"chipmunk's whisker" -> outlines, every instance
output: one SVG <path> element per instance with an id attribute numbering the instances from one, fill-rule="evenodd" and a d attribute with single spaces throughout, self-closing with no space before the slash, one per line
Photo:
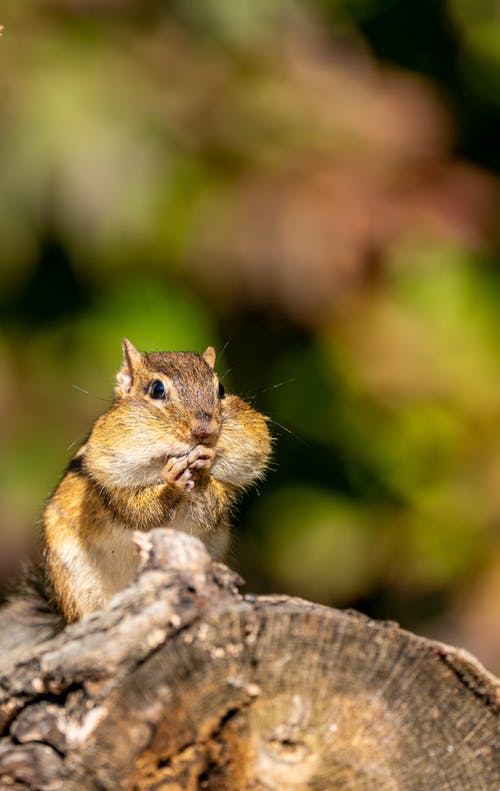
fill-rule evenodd
<path id="1" fill-rule="evenodd" d="M 310 444 L 303 438 L 287 427 L 270 417 L 269 420 L 283 430 L 292 436 L 300 442 L 301 442 L 307 446 Z"/>
<path id="2" fill-rule="evenodd" d="M 262 390 L 257 391 L 257 394 L 265 393 L 296 381 L 296 378 L 291 378 L 291 379 L 281 382 L 275 384 L 269 387 Z"/>
<path id="3" fill-rule="evenodd" d="M 228 338 L 224 344 L 221 351 L 219 353 L 219 357 L 222 357 L 224 353 L 228 347 L 230 342 Z"/>

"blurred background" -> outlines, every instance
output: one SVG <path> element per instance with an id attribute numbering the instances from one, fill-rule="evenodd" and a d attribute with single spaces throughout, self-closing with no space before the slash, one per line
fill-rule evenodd
<path id="1" fill-rule="evenodd" d="M 124 334 L 143 350 L 202 350 L 213 342 L 223 383 L 270 416 L 276 441 L 274 463 L 266 482 L 244 500 L 237 522 L 231 560 L 254 592 L 284 592 L 394 620 L 415 631 L 469 648 L 494 672 L 500 673 L 500 237 L 498 233 L 500 153 L 500 9 L 494 0 L 407 1 L 403 0 L 206 0 L 202 3 L 160 0 L 8 0 L 2 4 L 0 59 L 0 578 L 6 584 L 36 536 L 43 505 L 75 448 L 110 401 Z"/>

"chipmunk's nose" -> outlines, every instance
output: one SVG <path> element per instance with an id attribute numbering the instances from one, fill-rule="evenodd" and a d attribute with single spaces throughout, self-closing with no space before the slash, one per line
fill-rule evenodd
<path id="1" fill-rule="evenodd" d="M 212 414 L 203 411 L 199 411 L 193 418 L 191 424 L 191 432 L 194 439 L 205 444 L 209 444 L 214 442 L 218 433 L 218 424 Z"/>

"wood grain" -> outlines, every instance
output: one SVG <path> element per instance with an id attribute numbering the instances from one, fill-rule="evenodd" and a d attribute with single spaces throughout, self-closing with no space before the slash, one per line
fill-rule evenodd
<path id="1" fill-rule="evenodd" d="M 110 608 L 66 629 L 56 637 L 28 646 L 21 660 L 15 650 L 10 668 L 4 654 L 0 684 L 0 788 L 78 791 L 112 789 L 187 791 L 331 791 L 497 791 L 500 787 L 500 683 L 465 652 L 411 634 L 390 623 L 375 622 L 356 613 L 340 611 L 285 597 L 240 596 L 237 576 L 223 565 L 211 562 L 200 542 L 184 534 L 162 529 L 137 538 L 144 567 L 135 585 L 114 599 Z"/>

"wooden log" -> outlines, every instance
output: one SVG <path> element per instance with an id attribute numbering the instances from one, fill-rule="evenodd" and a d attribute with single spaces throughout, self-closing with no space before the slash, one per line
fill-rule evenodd
<path id="1" fill-rule="evenodd" d="M 237 576 L 223 565 L 211 562 L 199 540 L 168 530 L 157 530 L 136 538 L 145 563 L 136 583 L 114 599 L 109 608 L 41 642 L 27 641 L 23 657 L 15 650 L 4 656 L 0 677 L 0 788 L 77 791 L 119 789 L 185 791 L 305 791 L 498 791 L 500 787 L 500 683 L 465 652 L 407 633 L 391 623 L 375 622 L 354 612 L 344 612 L 285 597 L 240 596 Z"/>

